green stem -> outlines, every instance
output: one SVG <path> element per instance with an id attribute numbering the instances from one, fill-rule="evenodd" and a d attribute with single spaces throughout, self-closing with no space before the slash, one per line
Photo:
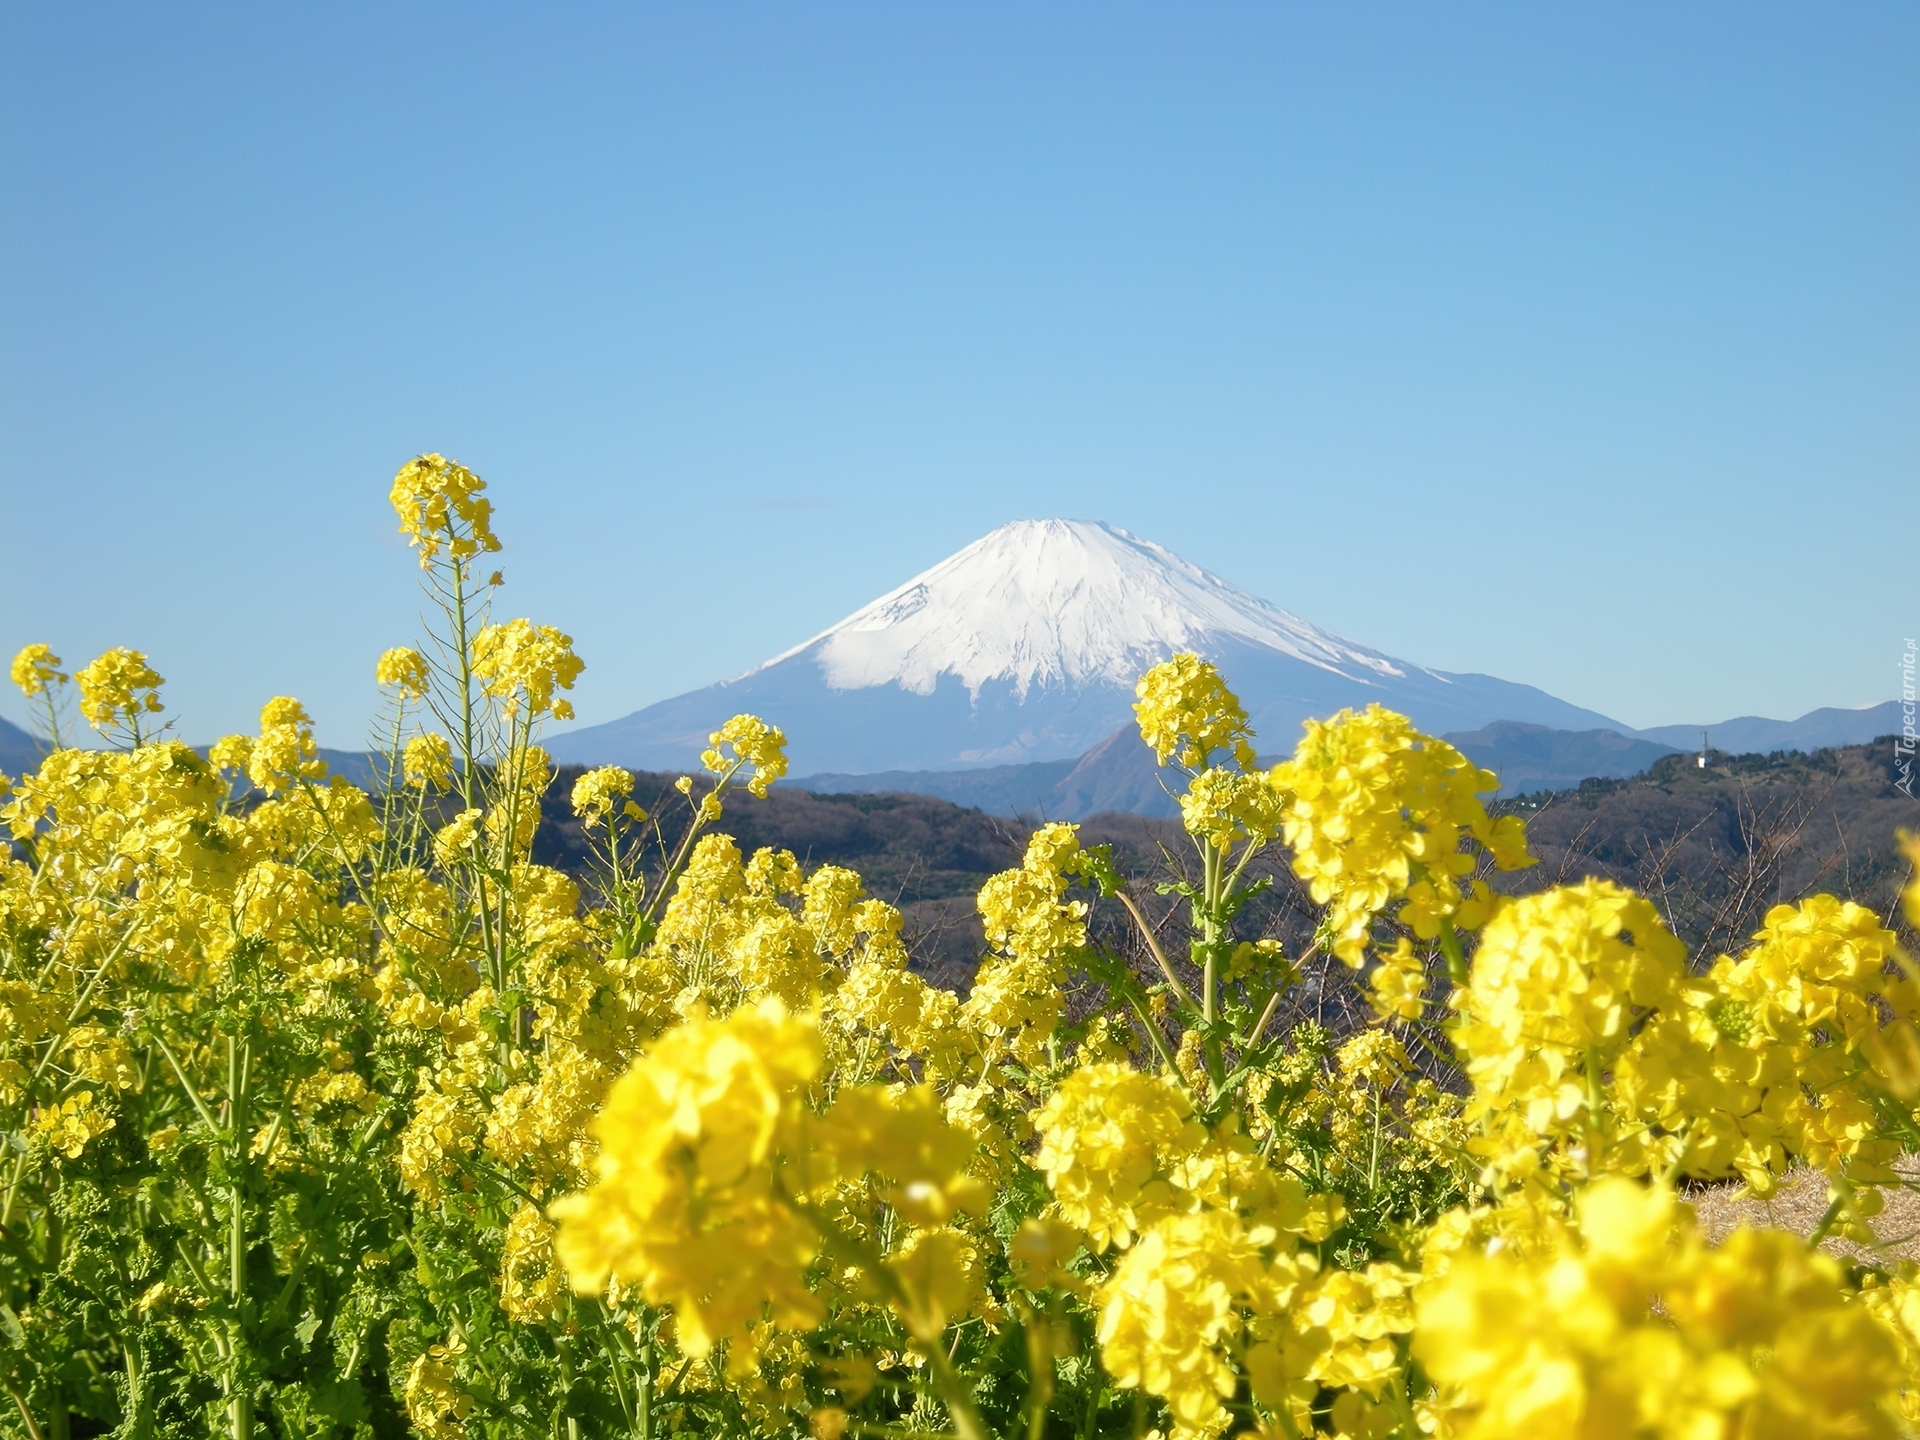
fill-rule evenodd
<path id="1" fill-rule="evenodd" d="M 247 1361 L 248 1352 L 246 1267 L 247 1231 L 244 1173 L 247 1162 L 247 1085 L 251 1047 L 232 1036 L 228 1037 L 228 1118 L 231 1137 L 233 1177 L 229 1187 L 228 1291 L 232 1314 L 233 1338 L 227 1386 L 231 1440 L 252 1440 L 253 1408 Z"/>
<path id="2" fill-rule="evenodd" d="M 4 1387 L 7 1394 L 13 1401 L 25 1427 L 29 1440 L 44 1440 L 42 1433 L 18 1390 L 9 1382 L 0 1382 Z"/>
<path id="3" fill-rule="evenodd" d="M 63 1263 L 64 1236 L 60 1213 L 50 1205 L 46 1211 L 45 1273 L 50 1276 L 58 1273 Z M 69 1413 L 63 1384 L 56 1371 L 51 1388 L 47 1440 L 67 1440 L 69 1433 Z"/>
<path id="4" fill-rule="evenodd" d="M 1470 977 L 1459 937 L 1450 919 L 1443 918 L 1440 923 L 1439 938 L 1440 947 L 1447 961 L 1449 977 L 1456 987 L 1465 985 Z"/>
<path id="5" fill-rule="evenodd" d="M 1205 957 L 1203 975 L 1203 1017 L 1210 1025 L 1216 1018 L 1216 978 L 1218 927 L 1216 918 L 1219 899 L 1219 852 L 1208 839 L 1201 842 L 1203 858 L 1203 886 L 1204 904 L 1202 920 L 1202 932 Z"/>
<path id="6" fill-rule="evenodd" d="M 652 1342 L 648 1341 L 643 1348 L 637 1370 L 636 1399 L 637 1421 L 636 1432 L 637 1440 L 652 1440 L 652 1416 L 654 1352 Z"/>
<path id="7" fill-rule="evenodd" d="M 130 1340 L 122 1338 L 121 1346 L 128 1384 L 128 1405 L 131 1421 L 129 1432 L 132 1440 L 148 1440 L 152 1432 L 152 1419 L 145 1391 L 146 1378 L 141 1372 L 139 1358 L 135 1346 Z"/>
<path id="8" fill-rule="evenodd" d="M 1175 995 L 1184 1006 L 1192 1007 L 1193 1002 L 1189 993 L 1179 979 L 1159 943 L 1152 927 L 1131 897 L 1123 888 L 1116 891 L 1116 897 L 1134 920 L 1144 941 Z"/>
<path id="9" fill-rule="evenodd" d="M 1816 1228 L 1809 1234 L 1807 1242 L 1810 1249 L 1818 1248 L 1827 1237 L 1837 1222 L 1849 1198 L 1850 1187 L 1842 1180 L 1835 1180 L 1836 1193 Z"/>
<path id="10" fill-rule="evenodd" d="M 155 1044 L 169 1063 L 200 1118 L 210 1131 L 218 1131 L 220 1127 L 215 1117 L 187 1076 L 182 1066 L 162 1037 L 156 1033 L 153 1037 Z"/>

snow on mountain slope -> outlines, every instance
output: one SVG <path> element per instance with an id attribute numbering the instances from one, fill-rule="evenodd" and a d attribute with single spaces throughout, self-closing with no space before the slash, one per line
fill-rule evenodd
<path id="1" fill-rule="evenodd" d="M 1131 686 L 1141 671 L 1168 654 L 1231 636 L 1337 673 L 1403 674 L 1391 660 L 1244 593 L 1150 541 L 1101 522 L 1054 520 L 1012 522 L 990 534 L 763 668 L 812 651 L 831 686 L 844 691 L 894 683 L 918 695 L 932 695 L 942 675 L 956 676 L 974 696 L 990 681 L 1008 682 L 1021 697 L 1037 684 L 1107 681 Z"/>
<path id="2" fill-rule="evenodd" d="M 1623 726 L 1525 685 L 1422 668 L 1354 643 L 1245 593 L 1149 541 L 1097 521 L 1043 520 L 1005 525 L 805 643 L 736 679 L 650 706 L 623 719 L 573 732 L 553 731 L 546 742 L 557 760 L 663 769 L 692 766 L 709 733 L 738 711 L 753 712 L 787 730 L 793 774 L 949 769 L 1079 757 L 1129 722 L 1138 673 L 1178 650 L 1193 649 L 1219 664 L 1246 704 L 1265 750 L 1290 750 L 1301 719 L 1376 700 L 1401 710 L 1433 732 L 1473 729 L 1503 718 L 1574 730 Z"/>

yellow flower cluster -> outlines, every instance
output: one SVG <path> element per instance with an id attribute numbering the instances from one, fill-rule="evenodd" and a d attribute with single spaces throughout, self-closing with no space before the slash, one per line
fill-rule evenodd
<path id="1" fill-rule="evenodd" d="M 977 904 L 984 923 L 986 942 L 997 953 L 981 966 L 960 1017 L 989 1050 L 1001 1050 L 1024 1064 L 1036 1063 L 1063 1014 L 1062 995 L 1067 959 L 1086 944 L 1086 902 L 1064 899 L 1071 877 L 1079 871 L 1081 856 L 1076 825 L 1053 822 L 1032 834 L 1021 866 L 992 876 L 978 893 Z"/>
<path id="2" fill-rule="evenodd" d="M 1308 883 L 1314 902 L 1327 906 L 1333 953 L 1353 967 L 1362 964 L 1372 921 L 1395 899 L 1405 897 L 1403 918 L 1425 940 L 1437 936 L 1446 922 L 1467 930 L 1484 922 L 1492 906 L 1484 882 L 1461 883 L 1474 869 L 1475 859 L 1460 846 L 1469 837 L 1487 850 L 1503 871 L 1529 866 L 1524 829 L 1517 817 L 1489 818 L 1477 795 L 1497 787 L 1497 778 L 1473 765 L 1452 746 L 1417 731 L 1407 719 L 1374 704 L 1361 713 L 1343 710 L 1327 721 L 1309 721 L 1295 756 L 1271 770 L 1270 781 L 1286 795 L 1282 831 L 1297 874 Z"/>
<path id="3" fill-rule="evenodd" d="M 1207 1137 L 1184 1090 L 1167 1076 L 1144 1074 L 1124 1063 L 1089 1064 L 1073 1071 L 1050 1096 L 1035 1120 L 1040 1144 L 1033 1163 L 1046 1178 L 1061 1217 L 1085 1232 L 1096 1250 L 1125 1246 L 1160 1217 L 1191 1209 L 1191 1197 L 1177 1187 L 1182 1163 L 1205 1146 Z"/>
<path id="4" fill-rule="evenodd" d="M 1520 899 L 1502 908 L 1483 933 L 1454 1038 L 1476 1090 L 1467 1113 L 1484 1127 L 1476 1148 L 1506 1181 L 1549 1170 L 1679 1171 L 1711 1178 L 1736 1173 L 1759 1193 L 1769 1193 L 1791 1157 L 1866 1185 L 1892 1182 L 1900 1144 L 1885 1132 L 1880 1118 L 1889 1095 L 1915 1094 L 1910 1039 L 1920 1015 L 1920 986 L 1894 966 L 1896 939 L 1864 908 L 1825 896 L 1771 910 L 1748 952 L 1719 960 L 1704 977 L 1688 974 L 1685 951 L 1649 902 L 1604 882 L 1592 881 Z M 1867 1191 L 1847 1217 L 1860 1220 L 1877 1200 Z"/>
<path id="5" fill-rule="evenodd" d="M 1377 965 L 1368 977 L 1370 991 L 1369 1000 L 1376 1014 L 1383 1020 L 1416 1021 L 1424 1016 L 1427 1006 L 1425 996 L 1429 982 L 1426 959 L 1415 951 L 1410 941 L 1402 937 L 1396 941 L 1394 949 L 1379 956 Z"/>
<path id="6" fill-rule="evenodd" d="M 1249 1230 L 1231 1213 L 1209 1210 L 1162 1219 L 1123 1255 L 1096 1297 L 1100 1310 L 1098 1335 L 1102 1359 L 1113 1380 L 1123 1388 L 1140 1388 L 1169 1402 L 1177 1435 L 1212 1435 L 1225 1428 L 1228 1418 L 1221 1401 L 1232 1398 L 1241 1380 L 1225 1353 L 1226 1342 L 1242 1333 L 1247 1308 L 1279 1310 L 1293 1300 L 1293 1265 L 1274 1265 L 1267 1252 L 1277 1237 L 1271 1229 Z"/>
<path id="7" fill-rule="evenodd" d="M 930 1091 L 859 1088 L 843 1091 L 826 1115 L 815 1114 L 809 1095 L 823 1074 L 823 1045 L 817 1021 L 768 999 L 721 1020 L 694 1019 L 668 1032 L 613 1088 L 593 1128 L 601 1148 L 593 1187 L 554 1203 L 558 1252 L 577 1291 L 597 1294 L 612 1281 L 635 1286 L 652 1302 L 675 1308 L 678 1342 L 688 1355 L 704 1356 L 722 1339 L 750 1348 L 752 1328 L 764 1318 L 777 1328 L 810 1330 L 825 1309 L 806 1277 L 822 1246 L 836 1238 L 820 1207 L 840 1184 L 874 1174 L 885 1177 L 889 1202 L 916 1225 L 936 1226 L 979 1199 L 979 1187 L 962 1173 L 972 1146 L 943 1120 Z M 933 1230 L 909 1243 L 887 1264 L 894 1281 L 893 1304 L 917 1333 L 938 1335 L 955 1304 L 954 1280 L 967 1269 L 956 1242 Z"/>
<path id="8" fill-rule="evenodd" d="M 425 696 L 430 687 L 430 672 L 427 660 L 418 650 L 406 647 L 396 647 L 384 651 L 376 663 L 376 684 L 397 690 L 406 700 L 418 701 Z"/>
<path id="9" fill-rule="evenodd" d="M 262 708 L 259 737 L 251 745 L 246 768 L 253 785 L 267 795 L 277 794 L 300 781 L 322 778 L 328 767 L 319 757 L 309 718 L 301 703 L 289 697 L 275 697 Z"/>
<path id="10" fill-rule="evenodd" d="M 1742 1229 L 1716 1251 L 1702 1243 L 1669 1190 L 1606 1177 L 1583 1192 L 1573 1225 L 1549 1224 L 1548 1237 L 1530 1249 L 1461 1254 L 1419 1293 L 1414 1352 L 1441 1389 L 1434 1409 L 1443 1432 L 1463 1440 L 1505 1440 L 1511 1436 L 1621 1437 L 1893 1437 L 1893 1392 L 1912 1383 L 1887 1328 L 1843 1286 L 1839 1265 L 1785 1233 Z"/>
<path id="11" fill-rule="evenodd" d="M 625 801 L 625 813 L 630 819 L 645 819 L 645 811 L 626 798 L 632 793 L 634 779 L 631 773 L 618 766 L 604 766 L 585 772 L 575 782 L 570 798 L 573 813 L 589 825 L 603 823 Z"/>
<path id="12" fill-rule="evenodd" d="M 1283 799 L 1263 774 L 1248 774 L 1212 767 L 1197 773 L 1180 799 L 1182 822 L 1187 832 L 1202 839 L 1222 853 L 1244 838 L 1264 843 L 1279 831 Z"/>
<path id="13" fill-rule="evenodd" d="M 115 647 L 88 663 L 74 677 L 80 691 L 79 711 L 91 726 L 105 734 L 117 726 L 126 728 L 137 743 L 140 734 L 139 717 L 143 714 L 155 714 L 165 710 L 158 693 L 165 680 L 151 668 L 144 653 Z"/>
<path id="14" fill-rule="evenodd" d="M 407 463 L 397 472 L 389 497 L 410 544 L 419 552 L 420 567 L 428 569 L 444 548 L 455 561 L 462 561 L 483 552 L 496 552 L 502 547 L 491 531 L 492 504 L 480 493 L 486 489 L 485 481 L 463 466 L 438 454 L 425 454 Z"/>
<path id="15" fill-rule="evenodd" d="M 1135 711 L 1141 735 L 1163 766 L 1171 761 L 1194 770 L 1205 769 L 1216 752 L 1228 753 L 1243 770 L 1252 770 L 1256 764 L 1246 712 L 1213 665 L 1190 652 L 1180 653 L 1146 671 L 1137 683 Z"/>
<path id="16" fill-rule="evenodd" d="M 1578 1136 L 1598 1146 L 1603 1096 L 1600 1080 L 1634 1040 L 1637 1023 L 1653 1010 L 1674 1005 L 1685 976 L 1685 951 L 1649 902 L 1604 881 L 1589 881 L 1519 899 L 1499 909 L 1482 934 L 1455 1039 L 1475 1091 L 1468 1115 L 1493 1127 L 1483 1147 L 1508 1169 L 1530 1169 L 1555 1142 Z"/>
<path id="17" fill-rule="evenodd" d="M 753 767 L 746 787 L 755 797 L 764 798 L 771 784 L 783 777 L 787 769 L 785 733 L 754 716 L 743 714 L 732 717 L 720 730 L 709 735 L 709 748 L 702 753 L 702 764 L 710 772 L 729 777 L 744 767 Z"/>
<path id="18" fill-rule="evenodd" d="M 46 644 L 35 643 L 23 647 L 13 658 L 10 668 L 10 679 L 30 699 L 43 694 L 49 687 L 64 682 L 68 677 L 60 670 L 61 660 Z"/>
<path id="19" fill-rule="evenodd" d="M 1910 973 L 1892 968 L 1899 954 L 1894 938 L 1868 910 L 1817 895 L 1800 906 L 1776 906 L 1744 956 L 1719 960 L 1705 977 L 1688 981 L 1681 1008 L 1645 1026 L 1619 1067 L 1615 1085 L 1623 1110 L 1663 1136 L 1653 1154 L 1696 1175 L 1738 1174 L 1759 1193 L 1769 1193 L 1788 1156 L 1802 1159 L 1855 1186 L 1894 1182 L 1893 1161 L 1904 1146 L 1885 1122 L 1889 1104 L 1908 1107 L 1916 1091 L 1912 1041 L 1920 1000 Z M 1843 1229 L 1856 1228 L 1880 1201 L 1867 1189 L 1843 1204 Z"/>
<path id="20" fill-rule="evenodd" d="M 408 739 L 402 757 L 402 773 L 406 784 L 423 789 L 430 786 L 444 790 L 450 788 L 454 772 L 454 761 L 450 743 L 445 737 L 434 734 L 421 734 Z"/>
<path id="21" fill-rule="evenodd" d="M 523 617 L 504 624 L 490 625 L 478 632 L 473 641 L 472 668 L 487 695 L 501 699 L 509 717 L 524 715 L 530 720 L 547 714 L 560 721 L 573 718 L 572 704 L 564 698 L 554 699 L 554 690 L 570 690 L 585 666 L 573 652 L 571 637 L 550 626 L 536 626 Z"/>
<path id="22" fill-rule="evenodd" d="M 71 1160 L 79 1159 L 90 1141 L 112 1129 L 115 1122 L 95 1106 L 93 1092 L 80 1090 L 64 1100 L 42 1109 L 33 1124 L 33 1134 L 49 1147 Z"/>
<path id="23" fill-rule="evenodd" d="M 424 1440 L 466 1440 L 465 1423 L 475 1408 L 473 1399 L 460 1390 L 456 1382 L 456 1364 L 467 1351 L 464 1342 L 455 1336 L 446 1343 L 431 1346 L 416 1358 L 408 1371 L 402 1396 L 409 1419 Z"/>
<path id="24" fill-rule="evenodd" d="M 1102 1358 L 1117 1385 L 1143 1389 L 1168 1401 L 1180 1435 L 1213 1434 L 1228 1422 L 1224 1405 L 1240 1382 L 1231 1355 L 1251 1336 L 1245 1363 L 1262 1403 L 1302 1420 L 1320 1387 L 1356 1387 L 1374 1395 L 1399 1374 L 1400 1357 L 1393 1338 L 1411 1329 L 1409 1277 L 1388 1265 L 1359 1276 L 1338 1269 L 1321 1275 L 1313 1255 L 1294 1251 L 1297 1239 L 1324 1240 L 1341 1221 L 1338 1203 L 1308 1199 L 1295 1179 L 1266 1167 L 1234 1127 L 1213 1132 L 1200 1122 L 1186 1093 L 1170 1076 L 1140 1073 L 1122 1062 L 1095 1062 L 1068 1074 L 1035 1120 L 1040 1144 L 1033 1163 L 1047 1180 L 1059 1218 L 1083 1233 L 1094 1252 L 1122 1251 L 1108 1280 L 1096 1292 Z M 1359 1044 L 1346 1058 L 1354 1069 L 1394 1068 L 1379 1039 Z"/>

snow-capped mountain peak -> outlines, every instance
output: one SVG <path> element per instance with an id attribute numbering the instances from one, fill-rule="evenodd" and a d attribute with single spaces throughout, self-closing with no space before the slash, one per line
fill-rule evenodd
<path id="1" fill-rule="evenodd" d="M 697 763 L 709 735 L 735 713 L 751 712 L 785 729 L 794 775 L 942 769 L 1077 758 L 1133 724 L 1134 684 L 1140 673 L 1175 652 L 1190 649 L 1221 665 L 1268 754 L 1292 748 L 1302 719 L 1379 701 L 1407 714 L 1431 733 L 1474 729 L 1501 718 L 1573 730 L 1618 724 L 1528 687 L 1487 676 L 1444 674 L 1351 642 L 1241 591 L 1157 545 L 1105 523 L 1056 519 L 1014 522 L 992 532 L 806 642 L 738 678 L 657 703 L 622 719 L 547 739 L 549 751 L 561 760 L 665 770 Z"/>
<path id="2" fill-rule="evenodd" d="M 1002 526 L 808 641 L 759 667 L 764 670 L 804 654 L 817 662 L 830 688 L 842 691 L 894 684 L 914 694 L 931 695 L 942 675 L 957 678 L 975 697 L 988 682 L 1002 682 L 1023 698 L 1035 685 L 1131 684 L 1141 671 L 1176 650 L 1202 648 L 1227 638 L 1248 641 L 1337 674 L 1402 675 L 1390 659 L 1236 589 L 1162 547 L 1104 522 L 1050 519 L 1018 521 Z"/>

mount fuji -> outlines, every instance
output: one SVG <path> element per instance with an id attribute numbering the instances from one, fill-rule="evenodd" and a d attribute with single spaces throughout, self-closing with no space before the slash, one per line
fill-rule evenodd
<path id="1" fill-rule="evenodd" d="M 1006 524 L 804 643 L 741 676 L 545 742 L 557 761 L 667 770 L 693 767 L 710 731 L 745 710 L 785 729 L 793 774 L 965 769 L 1079 757 L 1132 721 L 1133 685 L 1142 670 L 1178 651 L 1194 650 L 1217 664 L 1246 705 L 1263 751 L 1291 751 L 1302 719 L 1376 701 L 1407 714 L 1428 733 L 1473 730 L 1502 719 L 1571 730 L 1627 727 L 1530 687 L 1483 675 L 1439 672 L 1358 644 L 1247 594 L 1152 542 L 1102 522 L 1050 519 Z"/>

